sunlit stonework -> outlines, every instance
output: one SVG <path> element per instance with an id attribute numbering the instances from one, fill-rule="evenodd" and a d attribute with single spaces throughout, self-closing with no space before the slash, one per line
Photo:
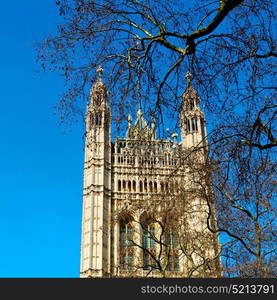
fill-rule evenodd
<path id="1" fill-rule="evenodd" d="M 128 126 L 126 132 L 126 138 L 115 138 L 112 143 L 110 132 L 111 112 L 108 103 L 108 92 L 102 81 L 103 68 L 98 68 L 98 80 L 91 89 L 90 98 L 86 119 L 86 137 L 82 224 L 81 261 L 81 277 L 126 277 L 145 276 L 192 277 L 219 276 L 220 272 L 217 237 L 207 230 L 207 205 L 204 200 L 196 196 L 187 197 L 190 211 L 185 218 L 188 227 L 184 226 L 181 208 L 178 204 L 165 214 L 171 218 L 173 223 L 181 218 L 179 239 L 175 238 L 175 231 L 160 238 L 160 245 L 151 235 L 162 237 L 161 228 L 154 222 L 150 222 L 149 212 L 154 206 L 160 213 L 163 203 L 183 201 L 183 195 L 193 194 L 194 186 L 186 166 L 185 156 L 196 147 L 200 150 L 193 156 L 196 163 L 203 161 L 206 145 L 206 132 L 204 115 L 200 108 L 200 98 L 191 83 L 192 76 L 189 72 L 186 76 L 188 83 L 182 97 L 182 105 L 180 113 L 180 122 L 181 142 L 177 142 L 178 133 L 173 133 L 171 139 L 161 140 L 156 136 L 156 125 L 153 117 L 147 122 L 140 107 L 134 123 L 130 114 L 128 118 Z M 169 244 L 171 245 L 168 260 L 161 258 L 165 253 Z M 193 240 L 197 240 L 197 246 L 200 250 L 188 251 L 192 248 Z M 158 264 L 165 265 L 162 273 L 154 267 Z M 158 256 L 160 250 L 159 262 L 155 262 L 151 254 Z"/>

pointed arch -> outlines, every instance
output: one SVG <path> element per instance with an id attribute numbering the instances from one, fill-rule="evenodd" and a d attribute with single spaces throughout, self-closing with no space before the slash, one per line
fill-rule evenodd
<path id="1" fill-rule="evenodd" d="M 89 116 L 89 129 L 91 129 L 93 127 L 94 123 L 94 117 L 92 113 L 90 113 Z"/>
<path id="2" fill-rule="evenodd" d="M 95 125 L 97 126 L 101 126 L 102 124 L 102 114 L 100 112 L 96 112 L 95 115 Z"/>
<path id="3" fill-rule="evenodd" d="M 195 106 L 195 102 L 194 99 L 190 99 L 189 104 L 189 109 L 192 110 L 193 110 Z"/>
<path id="4" fill-rule="evenodd" d="M 149 183 L 149 192 L 153 193 L 151 192 L 153 192 L 153 184 L 151 180 Z"/>
<path id="5" fill-rule="evenodd" d="M 155 239 L 155 224 L 153 219 L 147 212 L 143 212 L 140 218 L 140 221 L 142 229 L 142 238 L 141 243 L 143 250 L 143 269 L 146 270 L 150 270 L 156 267 L 156 263 L 154 258 L 156 254 Z"/>
<path id="6" fill-rule="evenodd" d="M 175 230 L 169 230 L 169 231 L 165 233 L 165 243 L 169 254 L 169 258 L 168 263 L 166 269 L 168 271 L 180 271 L 180 258 L 179 251 L 178 246 L 179 248 L 178 236 Z"/>
<path id="7" fill-rule="evenodd" d="M 187 132 L 191 132 L 191 130 L 190 119 L 188 119 L 187 118 L 186 123 Z"/>
<path id="8" fill-rule="evenodd" d="M 168 165 L 171 165 L 171 156 L 172 155 L 168 154 Z"/>
<path id="9" fill-rule="evenodd" d="M 144 192 L 147 192 L 148 190 L 148 186 L 147 179 L 145 179 L 144 184 Z"/>
<path id="10" fill-rule="evenodd" d="M 139 190 L 142 194 L 143 190 L 143 184 L 141 180 L 139 183 Z"/>
<path id="11" fill-rule="evenodd" d="M 195 118 L 192 118 L 191 122 L 192 124 L 192 131 L 198 131 L 197 117 L 193 117 Z"/>
<path id="12" fill-rule="evenodd" d="M 165 192 L 168 193 L 169 191 L 169 185 L 167 181 L 165 184 Z"/>
<path id="13" fill-rule="evenodd" d="M 130 179 L 128 182 L 128 192 L 131 192 L 132 190 L 132 185 Z"/>
<path id="14" fill-rule="evenodd" d="M 134 260 L 134 254 L 133 243 L 134 233 L 133 218 L 130 213 L 129 215 L 127 212 L 122 212 L 122 213 L 119 218 L 119 223 L 120 231 L 119 229 L 120 234 L 119 239 L 119 249 L 120 247 L 119 255 L 120 269 L 125 270 L 130 270 L 133 268 Z"/>
<path id="15" fill-rule="evenodd" d="M 165 190 L 164 184 L 163 180 L 161 183 L 160 181 L 160 190 L 163 194 Z"/>
<path id="16" fill-rule="evenodd" d="M 158 182 L 154 181 L 154 192 L 157 193 L 157 183 Z"/>

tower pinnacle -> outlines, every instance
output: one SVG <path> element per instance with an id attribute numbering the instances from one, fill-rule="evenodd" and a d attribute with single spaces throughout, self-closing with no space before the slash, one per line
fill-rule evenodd
<path id="1" fill-rule="evenodd" d="M 107 104 L 107 97 L 108 93 L 107 89 L 102 81 L 103 68 L 100 66 L 99 66 L 96 71 L 98 73 L 98 77 L 96 82 L 93 85 L 90 91 L 90 100 L 92 104 L 98 106 Z"/>
<path id="2" fill-rule="evenodd" d="M 185 76 L 187 79 L 187 85 L 188 87 L 191 83 L 192 78 L 192 74 L 188 71 Z"/>
<path id="3" fill-rule="evenodd" d="M 98 81 L 101 82 L 102 82 L 102 79 L 103 69 L 100 65 L 97 69 L 98 77 Z"/>
<path id="4" fill-rule="evenodd" d="M 205 121 L 204 114 L 200 108 L 200 98 L 197 92 L 193 87 L 191 82 L 193 75 L 188 71 L 185 76 L 187 80 L 187 85 L 185 90 L 182 96 L 182 106 L 180 120 L 181 118 L 181 134 L 183 146 L 185 148 L 189 148 L 193 146 L 200 146 L 198 145 L 205 146 L 206 144 L 205 140 L 206 134 Z"/>

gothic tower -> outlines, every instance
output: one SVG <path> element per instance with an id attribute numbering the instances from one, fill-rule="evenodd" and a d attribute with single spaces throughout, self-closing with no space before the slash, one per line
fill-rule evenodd
<path id="1" fill-rule="evenodd" d="M 108 92 L 102 81 L 102 68 L 98 68 L 98 79 L 91 89 L 90 98 L 86 116 L 86 135 L 82 224 L 81 263 L 81 277 L 129 277 L 162 276 L 157 269 L 157 260 L 165 277 L 187 277 L 193 269 L 193 276 L 216 276 L 218 267 L 217 256 L 218 251 L 216 237 L 207 230 L 207 204 L 194 184 L 194 167 L 189 173 L 187 157 L 184 161 L 180 153 L 188 154 L 189 148 L 206 146 L 206 135 L 204 115 L 200 108 L 200 99 L 191 84 L 191 73 L 186 74 L 188 82 L 186 89 L 182 96 L 182 109 L 180 114 L 182 142 L 177 141 L 177 133 L 172 134 L 172 139 L 161 140 L 156 133 L 157 128 L 153 117 L 147 118 L 139 106 L 136 119 L 132 123 L 132 116 L 128 115 L 128 123 L 125 137 L 115 137 L 111 142 L 110 131 L 111 114 L 108 102 Z M 200 151 L 193 151 L 191 162 L 201 164 L 205 155 L 200 147 Z M 168 219 L 172 219 L 171 226 L 176 225 L 176 217 L 180 221 L 178 227 L 161 229 L 159 224 Z M 177 230 L 184 239 L 188 239 L 185 243 L 185 253 L 178 244 Z M 156 217 L 154 221 L 151 211 L 154 207 Z"/>
<path id="2" fill-rule="evenodd" d="M 200 98 L 196 90 L 192 86 L 191 82 L 192 76 L 189 72 L 186 74 L 187 82 L 187 86 L 182 96 L 182 101 L 180 118 L 181 122 L 181 131 L 182 143 L 184 148 L 197 147 L 206 147 L 206 131 L 204 114 L 200 108 Z"/>
<path id="3" fill-rule="evenodd" d="M 92 88 L 90 94 L 90 102 L 87 109 L 86 122 L 86 140 L 85 151 L 84 174 L 83 208 L 82 227 L 81 262 L 81 277 L 100 277 L 107 276 L 110 271 L 110 216 L 111 194 L 111 151 L 110 128 L 110 109 L 108 105 L 108 93 L 106 88 L 102 81 L 102 74 L 103 70 L 100 66 L 97 71 L 98 73 L 98 79 Z"/>

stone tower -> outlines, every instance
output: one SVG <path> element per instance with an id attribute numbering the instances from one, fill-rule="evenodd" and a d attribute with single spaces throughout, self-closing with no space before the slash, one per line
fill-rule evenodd
<path id="1" fill-rule="evenodd" d="M 90 94 L 90 102 L 87 109 L 86 122 L 86 140 L 85 151 L 84 174 L 83 210 L 82 229 L 81 264 L 81 277 L 89 277 L 87 276 L 99 277 L 106 276 L 110 271 L 110 217 L 111 195 L 111 151 L 110 128 L 110 109 L 108 105 L 108 93 L 106 88 L 102 81 L 102 69 L 100 66 L 97 71 L 98 73 L 98 80 L 92 88 Z"/>
<path id="2" fill-rule="evenodd" d="M 160 273 L 155 271 L 155 261 L 152 256 L 161 253 L 171 253 L 163 270 L 165 277 L 183 277 L 190 276 L 188 269 L 199 263 L 199 267 L 193 276 L 203 276 L 202 270 L 208 276 L 217 276 L 218 262 L 218 252 L 217 237 L 209 232 L 206 226 L 207 206 L 204 200 L 199 198 L 195 187 L 192 183 L 184 157 L 190 152 L 190 148 L 199 146 L 204 150 L 206 133 L 204 115 L 200 108 L 200 99 L 191 84 L 191 74 L 187 74 L 187 87 L 182 97 L 182 108 L 180 114 L 180 121 L 181 141 L 177 141 L 177 133 L 172 134 L 173 141 L 169 137 L 165 140 L 158 138 L 156 132 L 156 126 L 154 118 L 146 119 L 140 106 L 135 121 L 129 114 L 126 136 L 115 138 L 111 142 L 110 133 L 110 125 L 111 115 L 108 103 L 108 92 L 102 81 L 102 69 L 98 68 L 98 79 L 91 89 L 90 102 L 87 109 L 86 122 L 86 138 L 84 175 L 81 258 L 81 277 L 114 277 L 151 276 L 160 277 Z M 162 232 L 159 226 L 159 220 L 153 221 L 144 205 L 148 203 L 150 209 L 159 203 L 172 205 L 172 201 L 177 197 L 184 203 L 188 203 L 190 208 L 186 223 L 182 227 L 188 226 L 188 230 L 192 233 L 189 238 L 190 244 L 186 243 L 187 249 L 192 249 L 192 257 L 185 259 L 176 240 L 176 232 L 168 231 L 165 236 L 159 237 L 161 244 L 156 243 L 152 235 L 158 235 Z M 202 162 L 204 157 L 204 151 L 200 150 L 192 161 Z M 171 251 L 159 250 L 161 245 L 165 246 Z M 201 250 L 197 257 L 195 246 Z M 162 206 L 156 206 L 158 211 L 162 211 Z M 172 219 L 176 218 L 176 213 L 171 215 Z M 182 210 L 180 219 L 184 220 Z M 203 257 L 208 261 L 203 264 Z M 172 210 L 177 212 L 175 205 Z M 194 246 L 191 240 L 195 240 Z"/>
<path id="3" fill-rule="evenodd" d="M 205 120 L 204 115 L 200 108 L 200 100 L 199 96 L 197 92 L 193 87 L 191 83 L 192 76 L 189 72 L 186 74 L 187 82 L 187 86 L 182 96 L 182 105 L 180 118 L 181 122 L 181 133 L 183 146 L 184 148 L 197 147 L 206 147 L 206 131 Z"/>

